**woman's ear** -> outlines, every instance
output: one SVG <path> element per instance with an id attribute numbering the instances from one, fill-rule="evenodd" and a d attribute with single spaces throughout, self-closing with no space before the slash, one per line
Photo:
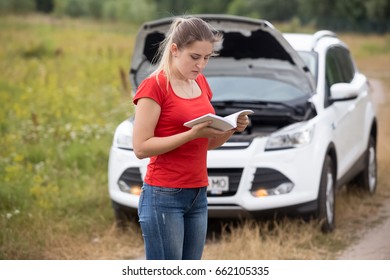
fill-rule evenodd
<path id="1" fill-rule="evenodd" d="M 174 42 L 173 44 L 172 42 L 170 50 L 173 57 L 176 57 L 178 53 L 178 51 L 179 51 L 177 46 Z"/>

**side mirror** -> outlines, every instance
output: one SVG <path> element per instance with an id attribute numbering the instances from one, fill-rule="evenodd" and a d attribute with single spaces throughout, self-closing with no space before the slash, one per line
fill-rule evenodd
<path id="1" fill-rule="evenodd" d="M 352 100 L 357 98 L 359 90 L 353 85 L 346 83 L 336 83 L 331 86 L 330 91 L 330 99 L 331 103 L 335 102 Z"/>

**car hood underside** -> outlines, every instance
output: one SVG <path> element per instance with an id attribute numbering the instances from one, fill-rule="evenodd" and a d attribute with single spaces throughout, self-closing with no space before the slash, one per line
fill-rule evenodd
<path id="1" fill-rule="evenodd" d="M 261 73 L 265 75 L 274 75 L 278 72 L 278 78 L 287 82 L 293 81 L 310 95 L 314 92 L 314 82 L 309 70 L 304 63 L 298 54 L 284 38 L 282 34 L 267 21 L 227 15 L 198 15 L 223 34 L 224 39 L 222 45 L 216 46 L 217 56 L 212 58 L 206 68 L 204 73 L 205 75 L 218 73 L 219 75 L 238 74 L 243 74 L 243 68 L 248 75 Z M 165 37 L 173 18 L 162 19 L 145 23 L 140 29 L 137 37 L 131 64 L 130 77 L 132 83 L 135 90 L 143 79 L 144 79 L 155 69 L 156 55 L 159 44 Z"/>

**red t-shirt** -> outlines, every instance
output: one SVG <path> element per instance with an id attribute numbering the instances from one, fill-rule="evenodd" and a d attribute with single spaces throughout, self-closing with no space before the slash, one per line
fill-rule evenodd
<path id="1" fill-rule="evenodd" d="M 167 83 L 165 75 L 159 73 L 157 82 L 156 76 L 148 77 L 140 84 L 133 101 L 135 105 L 140 98 L 151 98 L 161 106 L 161 113 L 153 135 L 160 137 L 164 137 L 174 135 L 190 129 L 182 125 L 188 121 L 208 113 L 216 113 L 210 102 L 212 95 L 211 90 L 204 76 L 200 74 L 195 81 L 196 81 L 201 90 L 201 95 L 192 99 L 181 98 L 175 94 L 170 84 L 167 91 L 166 83 Z M 144 180 L 148 184 L 154 186 L 177 188 L 190 188 L 203 187 L 208 185 L 207 169 L 207 158 L 208 138 L 199 138 L 188 142 L 177 148 L 167 153 L 151 157 Z"/>

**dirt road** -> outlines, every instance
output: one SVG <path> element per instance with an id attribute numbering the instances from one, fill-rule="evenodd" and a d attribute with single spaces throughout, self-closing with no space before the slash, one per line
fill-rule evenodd
<path id="1" fill-rule="evenodd" d="M 380 215 L 384 217 L 382 223 L 372 228 L 366 230 L 361 234 L 361 238 L 355 243 L 340 255 L 338 259 L 343 260 L 390 260 L 390 243 L 389 239 L 390 227 L 390 200 L 385 202 L 384 206 L 381 210 Z"/>

